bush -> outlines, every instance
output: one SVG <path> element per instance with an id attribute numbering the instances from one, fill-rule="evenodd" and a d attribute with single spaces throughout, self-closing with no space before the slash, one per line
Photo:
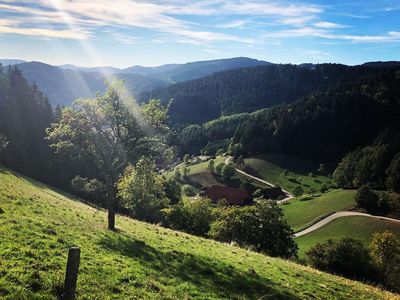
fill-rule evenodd
<path id="1" fill-rule="evenodd" d="M 218 164 L 215 166 L 215 173 L 220 174 L 221 174 L 222 169 L 225 165 L 226 164 L 222 162 Z"/>
<path id="2" fill-rule="evenodd" d="M 322 243 L 319 243 L 309 250 L 306 254 L 310 259 L 313 266 L 321 270 L 344 276 L 350 278 L 367 279 L 371 279 L 373 272 L 373 268 L 370 262 L 371 259 L 367 250 L 359 240 L 348 238 L 341 238 L 343 239 L 336 240 L 330 239 Z"/>
<path id="3" fill-rule="evenodd" d="M 215 172 L 215 161 L 212 159 L 210 159 L 208 163 L 208 166 L 207 167 L 210 172 L 213 173 Z"/>
<path id="4" fill-rule="evenodd" d="M 301 186 L 297 186 L 292 190 L 292 194 L 296 197 L 298 197 L 304 194 L 304 190 Z"/>
<path id="5" fill-rule="evenodd" d="M 217 156 L 223 156 L 223 155 L 225 151 L 223 148 L 221 148 L 217 150 L 216 155 Z"/>
<path id="6" fill-rule="evenodd" d="M 355 198 L 356 201 L 358 206 L 364 208 L 369 212 L 375 212 L 378 210 L 378 206 L 379 196 L 367 185 L 362 185 L 357 191 Z"/>
<path id="7" fill-rule="evenodd" d="M 221 176 L 224 180 L 228 180 L 232 178 L 235 173 L 235 169 L 233 165 L 231 164 L 227 164 L 229 165 L 224 165 L 221 170 L 220 174 Z"/>
<path id="8" fill-rule="evenodd" d="M 164 191 L 166 195 L 170 200 L 173 205 L 178 204 L 181 199 L 181 188 L 179 184 L 174 178 L 167 179 L 169 180 L 164 181 Z"/>
<path id="9" fill-rule="evenodd" d="M 383 274 L 385 286 L 400 292 L 400 241 L 391 231 L 385 231 L 381 233 L 375 233 L 372 240 L 370 248 L 371 248 L 371 255 L 375 263 Z"/>
<path id="10" fill-rule="evenodd" d="M 329 186 L 325 183 L 323 184 L 322 184 L 319 190 L 321 193 L 324 193 L 328 191 L 329 190 Z"/>
<path id="11" fill-rule="evenodd" d="M 170 209 L 164 211 L 167 222 L 167 225 L 174 229 L 184 231 L 188 233 L 197 235 L 204 236 L 208 233 L 212 219 L 211 201 L 207 199 L 197 199 L 199 200 L 189 201 L 182 203 L 182 202 Z"/>
<path id="12" fill-rule="evenodd" d="M 196 195 L 197 193 L 195 188 L 190 185 L 187 185 L 187 184 L 182 187 L 182 192 L 187 196 L 192 197 Z"/>
<path id="13" fill-rule="evenodd" d="M 219 214 L 211 225 L 210 236 L 218 240 L 225 242 L 234 242 L 243 247 L 248 247 L 256 251 L 264 253 L 271 256 L 278 256 L 286 258 L 296 256 L 297 250 L 297 246 L 293 239 L 293 232 L 286 222 L 282 210 L 275 202 L 269 201 L 264 201 L 255 205 L 241 208 L 228 208 L 220 209 Z"/>

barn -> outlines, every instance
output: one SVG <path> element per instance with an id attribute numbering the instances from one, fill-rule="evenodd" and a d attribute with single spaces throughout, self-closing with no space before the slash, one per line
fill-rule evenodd
<path id="1" fill-rule="evenodd" d="M 201 196 L 209 198 L 213 203 L 217 203 L 220 200 L 225 199 L 229 205 L 246 205 L 252 203 L 252 198 L 249 193 L 245 190 L 237 188 L 223 186 L 213 185 L 205 191 L 200 194 Z"/>

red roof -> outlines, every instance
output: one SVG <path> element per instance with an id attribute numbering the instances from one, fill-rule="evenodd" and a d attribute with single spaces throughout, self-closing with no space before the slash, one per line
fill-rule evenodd
<path id="1" fill-rule="evenodd" d="M 251 199 L 249 193 L 245 190 L 237 188 L 221 186 L 214 185 L 209 188 L 209 189 L 202 193 L 202 197 L 203 196 L 210 198 L 215 203 L 219 201 L 220 200 L 224 199 L 229 203 L 227 204 L 236 205 L 244 205 L 247 201 Z"/>

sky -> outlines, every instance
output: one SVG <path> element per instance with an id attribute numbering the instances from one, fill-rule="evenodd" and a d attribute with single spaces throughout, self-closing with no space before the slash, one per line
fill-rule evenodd
<path id="1" fill-rule="evenodd" d="M 277 63 L 333 62 L 354 65 L 369 61 L 400 60 L 400 0 L 297 0 L 230 0 L 158 0 L 150 1 L 128 0 L 24 0 L 18 1 L 0 0 L 0 58 L 32 60 L 45 62 L 53 65 L 72 64 L 83 66 L 105 66 L 126 67 L 134 65 L 154 66 L 165 64 L 234 57 L 250 57 Z"/>

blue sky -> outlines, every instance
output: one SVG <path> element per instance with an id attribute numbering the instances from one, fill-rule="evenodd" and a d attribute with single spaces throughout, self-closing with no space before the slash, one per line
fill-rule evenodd
<path id="1" fill-rule="evenodd" d="M 147 66 L 241 56 L 246 56 L 278 63 L 331 62 L 354 64 L 376 60 L 400 60 L 400 0 L 339 0 L 335 1 L 249 0 L 161 0 L 155 1 L 121 0 L 104 1 L 96 0 L 26 0 L 16 1 L 0 0 L 0 58 L 16 58 L 41 61 L 56 65 L 70 63 L 83 66 L 109 65 L 123 67 L 139 64 Z"/>

